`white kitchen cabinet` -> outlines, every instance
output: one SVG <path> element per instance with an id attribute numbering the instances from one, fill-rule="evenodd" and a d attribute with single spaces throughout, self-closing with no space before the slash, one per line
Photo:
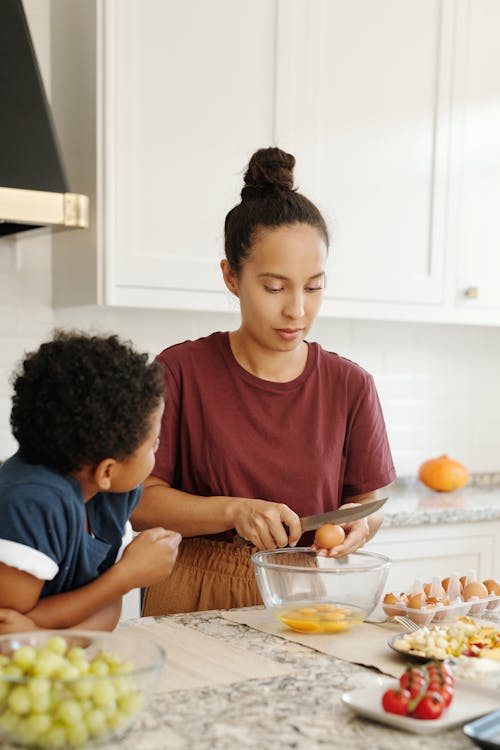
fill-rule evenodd
<path id="1" fill-rule="evenodd" d="M 275 143 L 296 154 L 298 187 L 320 206 L 331 229 L 332 242 L 323 315 L 378 319 L 500 324 L 500 221 L 496 207 L 500 194 L 500 48 L 494 34 L 500 23 L 500 3 L 494 0 L 255 0 L 251 2 L 184 0 L 52 0 L 52 104 L 71 183 L 91 195 L 91 229 L 54 237 L 54 306 L 97 304 L 202 310 L 235 310 L 234 302 L 223 286 L 218 263 L 223 254 L 223 223 L 226 212 L 239 200 L 244 165 L 255 148 Z"/>
<path id="2" fill-rule="evenodd" d="M 234 309 L 231 297 L 225 290 L 218 264 L 223 255 L 223 225 L 226 212 L 239 201 L 243 169 L 253 151 L 274 141 L 276 1 L 254 0 L 250 2 L 182 0 L 74 0 L 53 0 L 54 45 L 52 79 L 54 109 L 70 171 L 70 181 L 87 188 L 95 198 L 91 229 L 75 238 L 56 236 L 54 255 L 54 301 L 57 306 L 102 303 L 113 305 L 199 309 Z M 95 128 L 83 151 L 71 146 L 75 131 Z M 85 47 L 77 41 L 83 34 L 95 43 Z M 87 173 L 87 184 L 78 176 L 81 170 Z"/>
<path id="3" fill-rule="evenodd" d="M 456 301 L 458 306 L 480 316 L 489 310 L 500 312 L 500 156 L 500 48 L 498 42 L 498 30 L 500 26 L 500 4 L 495 0 L 470 0 L 461 4 L 457 40 L 457 53 L 462 65 L 457 65 L 454 100 L 454 134 L 452 155 L 453 181 L 454 190 L 450 210 L 451 223 L 450 231 L 457 255 Z"/>
<path id="4" fill-rule="evenodd" d="M 483 522 L 459 523 L 381 528 L 373 539 L 366 546 L 366 550 L 383 554 L 391 558 L 392 562 L 384 592 L 391 591 L 397 594 L 408 590 L 417 576 L 424 582 L 431 581 L 433 576 L 445 577 L 454 572 L 464 575 L 475 569 L 479 581 L 488 578 L 500 579 L 500 521 Z"/>
<path id="5" fill-rule="evenodd" d="M 447 2 L 403 0 L 296 0 L 292 3 L 282 0 L 279 30 L 277 136 L 298 157 L 300 187 L 320 205 L 331 226 L 332 248 L 328 271 L 327 300 L 437 304 L 443 301 L 443 266 L 447 189 L 447 158 L 452 65 L 452 43 L 453 5 Z"/>

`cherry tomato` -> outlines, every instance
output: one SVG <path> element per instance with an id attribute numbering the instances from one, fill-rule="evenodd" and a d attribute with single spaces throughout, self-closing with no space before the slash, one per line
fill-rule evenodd
<path id="1" fill-rule="evenodd" d="M 445 707 L 444 699 L 438 692 L 427 692 L 422 698 L 417 705 L 413 713 L 412 714 L 415 718 L 427 720 L 434 720 L 440 717 Z"/>
<path id="2" fill-rule="evenodd" d="M 395 714 L 404 715 L 408 715 L 408 704 L 411 697 L 410 692 L 404 689 L 389 689 L 383 694 L 382 701 L 383 709 L 387 712 Z"/>
<path id="3" fill-rule="evenodd" d="M 419 673 L 415 673 L 408 671 L 401 675 L 400 680 L 400 687 L 406 690 L 411 694 L 411 698 L 415 698 L 422 690 L 422 686 L 426 683 L 426 679 L 423 674 Z"/>
<path id="4" fill-rule="evenodd" d="M 444 707 L 447 708 L 451 703 L 453 699 L 454 693 L 453 687 L 449 685 L 444 684 L 436 691 L 440 694 L 443 699 L 444 703 Z"/>

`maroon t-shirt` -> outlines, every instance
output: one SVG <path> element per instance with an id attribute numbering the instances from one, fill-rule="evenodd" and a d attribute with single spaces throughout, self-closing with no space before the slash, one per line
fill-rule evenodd
<path id="1" fill-rule="evenodd" d="M 306 367 L 298 377 L 288 382 L 272 382 L 258 378 L 241 367 L 233 356 L 227 332 L 218 332 L 194 341 L 187 341 L 167 348 L 157 358 L 165 366 L 166 402 L 154 474 L 177 489 L 200 496 L 235 496 L 284 502 L 302 517 L 337 508 L 344 498 L 378 489 L 394 481 L 395 473 L 380 405 L 372 376 L 355 363 L 323 349 L 316 343 L 309 343 Z M 227 532 L 211 538 L 232 540 L 232 532 Z"/>

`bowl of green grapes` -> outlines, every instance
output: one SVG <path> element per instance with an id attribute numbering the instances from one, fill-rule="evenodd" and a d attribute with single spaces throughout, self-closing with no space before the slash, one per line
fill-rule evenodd
<path id="1" fill-rule="evenodd" d="M 145 706 L 154 689 L 165 660 L 165 653 L 161 646 L 146 638 L 118 633 L 71 630 L 41 630 L 27 633 L 0 636 L 0 739 L 14 744 L 33 748 L 66 750 L 83 747 L 118 738 L 131 728 Z"/>

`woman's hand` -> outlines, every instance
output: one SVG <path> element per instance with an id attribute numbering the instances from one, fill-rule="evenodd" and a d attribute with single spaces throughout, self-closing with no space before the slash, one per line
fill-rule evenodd
<path id="1" fill-rule="evenodd" d="M 272 502 L 256 499 L 235 498 L 233 513 L 233 524 L 236 531 L 241 537 L 249 542 L 259 550 L 268 550 L 296 545 L 302 533 L 299 516 L 285 504 Z M 284 524 L 288 527 L 289 533 L 287 534 Z"/>
<path id="2" fill-rule="evenodd" d="M 129 589 L 146 587 L 158 582 L 166 577 L 171 573 L 177 557 L 178 548 L 182 538 L 180 534 L 160 527 L 156 527 L 142 532 L 125 548 L 122 558 L 116 565 L 123 567 L 127 566 L 127 578 Z"/>
<path id="3" fill-rule="evenodd" d="M 370 526 L 369 517 L 366 517 L 349 523 L 339 524 L 345 530 L 345 538 L 343 543 L 329 549 L 321 549 L 312 544 L 312 546 L 320 556 L 335 557 L 340 557 L 355 551 L 365 545 L 367 541 L 371 538 L 380 524 L 380 519 L 373 530 Z M 341 508 L 356 507 L 362 504 L 357 502 L 342 503 Z M 366 499 L 374 499 L 370 497 Z M 375 512 L 372 516 L 376 516 Z"/>
<path id="4" fill-rule="evenodd" d="M 0 634 L 18 633 L 36 630 L 39 629 L 33 620 L 15 610 L 2 608 L 0 610 Z"/>

